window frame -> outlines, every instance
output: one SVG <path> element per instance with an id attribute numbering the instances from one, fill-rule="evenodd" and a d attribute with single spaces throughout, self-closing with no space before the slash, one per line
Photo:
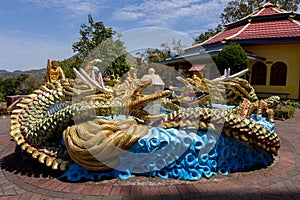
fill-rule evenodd
<path id="1" fill-rule="evenodd" d="M 251 85 L 264 85 L 264 87 L 267 83 L 267 67 L 265 63 L 261 62 L 256 62 L 256 63 L 252 65 L 251 70 Z M 257 77 L 263 77 L 262 80 L 261 80 Z M 260 75 L 263 74 L 265 75 Z M 256 68 L 258 69 L 255 69 Z"/>
<path id="2" fill-rule="evenodd" d="M 271 67 L 270 84 L 270 86 L 286 86 L 287 84 L 287 66 L 284 62 L 278 61 L 279 62 L 275 62 Z"/>

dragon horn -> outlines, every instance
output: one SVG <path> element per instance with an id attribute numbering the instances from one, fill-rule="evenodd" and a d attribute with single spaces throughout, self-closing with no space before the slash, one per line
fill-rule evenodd
<path id="1" fill-rule="evenodd" d="M 227 76 L 226 78 L 226 76 L 217 78 L 212 80 L 215 81 L 226 81 L 239 77 L 243 75 L 249 71 L 249 69 L 244 69 L 246 70 L 243 70 L 235 74 Z"/>
<path id="2" fill-rule="evenodd" d="M 88 75 L 81 67 L 79 70 L 81 72 L 78 72 L 74 67 L 73 69 L 75 73 L 78 77 L 79 78 L 83 81 L 94 87 L 102 92 L 107 92 L 111 93 L 114 91 L 110 89 L 104 87 L 103 83 L 102 82 L 100 86 L 95 80 L 94 80 L 90 77 Z M 100 73 L 99 76 L 101 75 Z"/>

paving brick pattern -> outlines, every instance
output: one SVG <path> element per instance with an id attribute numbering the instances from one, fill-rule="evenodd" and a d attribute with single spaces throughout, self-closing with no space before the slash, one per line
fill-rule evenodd
<path id="1" fill-rule="evenodd" d="M 102 182 L 92 182 L 70 183 L 46 176 L 40 175 L 39 167 L 34 163 L 30 165 L 21 159 L 15 152 L 15 143 L 9 139 L 9 125 L 10 119 L 7 117 L 0 118 L 0 162 L 1 166 L 0 175 L 0 200 L 13 199 L 20 199 L 24 200 L 31 199 L 35 200 L 44 199 L 82 199 L 115 200 L 154 199 L 205 199 L 209 200 L 228 199 L 247 199 L 251 200 L 264 199 L 293 199 L 295 200 L 300 199 L 300 147 L 300 116 L 300 110 L 297 110 L 295 118 L 285 121 L 276 121 L 275 125 L 276 131 L 280 137 L 282 142 L 279 154 L 275 163 L 265 169 L 261 169 L 249 172 L 236 173 L 225 176 L 217 175 L 208 180 L 204 179 L 197 181 L 184 181 L 180 183 L 160 185 L 161 184 L 138 184 L 132 180 L 132 184 L 123 184 L 111 182 L 106 183 Z"/>

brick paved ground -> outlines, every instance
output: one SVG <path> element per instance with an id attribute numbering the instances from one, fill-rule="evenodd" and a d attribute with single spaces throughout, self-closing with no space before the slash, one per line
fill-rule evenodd
<path id="1" fill-rule="evenodd" d="M 157 178 L 148 178 L 151 183 L 147 185 L 147 180 L 142 184 L 138 184 L 133 180 L 123 180 L 127 183 L 122 185 L 122 180 L 102 182 L 93 182 L 73 183 L 63 182 L 51 177 L 58 174 L 51 174 L 31 161 L 23 161 L 18 154 L 14 153 L 15 143 L 9 140 L 9 119 L 4 117 L 0 118 L 0 162 L 1 166 L 0 177 L 0 200 L 5 199 L 68 199 L 117 199 L 127 200 L 136 199 L 223 199 L 296 199 L 300 199 L 300 148 L 296 148 L 300 146 L 300 110 L 296 110 L 296 118 L 285 121 L 276 121 L 276 131 L 282 140 L 282 144 L 277 161 L 266 169 L 262 169 L 250 172 L 236 173 L 232 175 L 224 176 L 217 175 L 208 180 L 204 179 L 193 182 L 186 182 L 182 181 L 175 184 L 154 184 L 161 181 Z"/>

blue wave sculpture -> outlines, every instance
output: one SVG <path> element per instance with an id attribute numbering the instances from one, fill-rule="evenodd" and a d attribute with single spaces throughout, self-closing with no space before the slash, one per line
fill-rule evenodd
<path id="1" fill-rule="evenodd" d="M 204 131 L 172 129 L 165 129 L 158 127 L 152 127 L 147 135 L 134 144 L 130 150 L 131 154 L 126 154 L 120 156 L 120 161 L 118 169 L 123 170 L 113 170 L 109 172 L 92 172 L 85 169 L 74 163 L 70 167 L 60 178 L 70 181 L 89 180 L 98 180 L 112 178 L 128 179 L 133 174 L 151 176 L 157 176 L 161 178 L 172 178 L 186 180 L 198 180 L 203 177 L 210 178 L 217 173 L 224 175 L 234 172 L 248 170 L 256 166 L 264 167 L 273 162 L 273 156 L 256 146 L 252 146 L 234 138 L 228 137 L 224 134 L 219 135 L 212 130 Z M 252 119 L 262 124 L 269 130 L 274 130 L 274 125 L 264 118 L 258 121 L 253 117 Z"/>

